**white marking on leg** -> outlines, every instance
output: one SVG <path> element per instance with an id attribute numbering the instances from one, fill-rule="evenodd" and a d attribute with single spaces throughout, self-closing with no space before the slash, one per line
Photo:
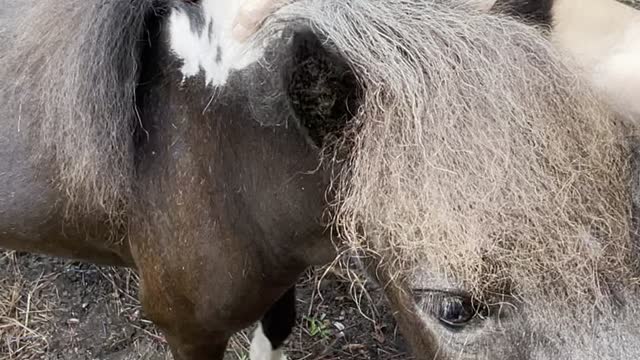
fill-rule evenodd
<path id="1" fill-rule="evenodd" d="M 282 349 L 273 350 L 271 343 L 264 333 L 263 329 L 261 324 L 259 324 L 254 333 L 250 348 L 250 360 L 287 360 Z"/>
<path id="2" fill-rule="evenodd" d="M 169 35 L 170 49 L 183 63 L 181 70 L 185 78 L 196 76 L 203 70 L 208 85 L 216 86 L 224 85 L 232 71 L 245 68 L 259 60 L 263 54 L 263 49 L 249 43 L 240 43 L 232 37 L 232 28 L 234 20 L 246 0 L 205 0 L 196 6 L 204 18 L 204 26 L 200 29 L 192 23 L 192 19 L 183 11 L 179 9 L 174 9 L 169 18 Z"/>

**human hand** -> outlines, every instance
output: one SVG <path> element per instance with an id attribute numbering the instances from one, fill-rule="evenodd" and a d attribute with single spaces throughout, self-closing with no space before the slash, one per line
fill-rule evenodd
<path id="1" fill-rule="evenodd" d="M 241 8 L 234 22 L 232 34 L 235 39 L 239 41 L 244 41 L 257 31 L 264 20 L 288 1 L 285 0 L 248 0 Z"/>

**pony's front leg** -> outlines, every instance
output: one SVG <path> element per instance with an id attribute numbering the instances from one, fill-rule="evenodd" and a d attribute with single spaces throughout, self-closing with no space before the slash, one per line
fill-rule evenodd
<path id="1" fill-rule="evenodd" d="M 150 275 L 141 269 L 140 298 L 145 315 L 158 326 L 168 343 L 175 360 L 222 360 L 229 339 L 234 331 L 225 329 L 225 327 L 233 328 L 233 326 L 201 312 L 202 304 L 197 303 L 203 298 L 196 298 L 184 292 L 184 289 L 173 285 L 172 277 L 158 277 L 155 272 Z M 216 308 L 216 304 L 206 304 L 211 308 Z"/>
<path id="2" fill-rule="evenodd" d="M 232 335 L 256 322 L 290 289 L 300 271 L 286 271 L 278 273 L 270 273 L 277 265 L 266 265 L 265 257 L 256 246 L 243 246 L 242 238 L 230 238 L 234 241 L 226 242 L 224 237 L 204 238 L 190 237 L 178 237 L 179 241 L 189 246 L 178 246 L 173 240 L 149 235 L 144 231 L 132 232 L 131 247 L 140 277 L 140 298 L 145 315 L 159 327 L 167 339 L 176 360 L 222 360 L 227 342 Z M 286 338 L 288 332 L 283 336 L 276 336 L 276 325 L 267 325 L 267 334 L 273 340 Z M 294 306 L 293 293 L 291 294 L 284 303 Z M 163 228 L 145 226 L 146 229 L 157 230 Z M 282 317 L 276 317 L 273 321 L 280 321 Z M 279 348 L 282 341 L 274 343 Z M 290 321 L 296 320 L 294 314 Z"/>
<path id="3" fill-rule="evenodd" d="M 250 349 L 250 360 L 286 360 L 287 358 L 284 353 L 283 347 L 285 340 L 289 337 L 296 322 L 296 314 L 295 303 L 296 299 L 295 290 L 295 286 L 293 286 L 266 312 L 254 333 Z"/>
<path id="4" fill-rule="evenodd" d="M 195 337 L 189 336 L 183 336 L 187 334 L 165 335 L 170 347 L 175 360 L 222 360 L 228 343 L 228 337 L 218 334 L 208 334 L 200 334 Z"/>

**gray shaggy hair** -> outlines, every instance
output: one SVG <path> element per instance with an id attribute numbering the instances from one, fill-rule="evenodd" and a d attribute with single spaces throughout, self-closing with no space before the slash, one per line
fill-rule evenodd
<path id="1" fill-rule="evenodd" d="M 342 140 L 349 150 L 347 169 L 338 178 L 335 224 L 351 248 L 377 254 L 394 273 L 408 278 L 425 269 L 453 280 L 480 298 L 496 293 L 515 295 L 523 301 L 551 305 L 579 303 L 605 307 L 614 281 L 623 286 L 636 283 L 637 275 L 632 255 L 629 153 L 622 127 L 567 62 L 535 29 L 506 18 L 481 13 L 465 5 L 466 1 L 370 0 L 332 1 L 304 0 L 283 10 L 280 17 L 307 18 L 318 33 L 323 34 L 349 63 L 364 88 L 363 104 Z"/>
<path id="2" fill-rule="evenodd" d="M 14 108 L 14 113 L 33 120 L 29 126 L 34 135 L 34 155 L 44 162 L 53 161 L 59 174 L 58 187 L 69 196 L 71 205 L 87 210 L 96 210 L 110 214 L 121 210 L 130 195 L 133 160 L 133 131 L 136 119 L 135 108 L 135 90 L 138 78 L 138 65 L 146 16 L 153 7 L 153 0 L 120 1 L 40 0 L 32 2 L 28 15 L 16 25 L 17 35 L 14 43 L 2 57 L 0 73 L 2 95 Z"/>
<path id="3" fill-rule="evenodd" d="M 565 304 L 586 303 L 598 306 L 605 303 L 614 278 L 622 286 L 635 285 L 637 274 L 632 254 L 629 152 L 621 128 L 566 62 L 536 30 L 508 19 L 476 12 L 462 2 L 427 0 L 303 0 L 284 8 L 259 36 L 269 36 L 289 20 L 306 19 L 348 61 L 363 88 L 363 104 L 335 148 L 348 152 L 346 169 L 336 178 L 335 224 L 351 248 L 369 251 L 381 256 L 394 272 L 410 278 L 420 268 L 448 276 L 481 298 L 494 292 L 516 294 L 524 301 Z M 59 185 L 77 205 L 112 213 L 128 202 L 133 174 L 133 131 L 135 124 L 135 93 L 145 17 L 155 7 L 152 0 L 121 1 L 41 0 L 34 7 L 12 49 L 1 57 L 2 94 L 23 111 L 36 115 L 31 126 L 40 141 L 34 141 L 35 153 L 46 160 L 53 154 L 60 176 Z"/>

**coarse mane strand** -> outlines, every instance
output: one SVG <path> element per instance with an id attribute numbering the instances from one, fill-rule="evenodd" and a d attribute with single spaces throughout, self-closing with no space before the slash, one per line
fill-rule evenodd
<path id="1" fill-rule="evenodd" d="M 158 6 L 155 0 L 118 0 L 100 1 L 68 0 L 64 1 L 42 0 L 34 3 L 24 20 L 17 25 L 18 32 L 14 44 L 3 57 L 2 87 L 16 115 L 32 120 L 28 125 L 34 136 L 34 155 L 41 161 L 53 161 L 58 172 L 57 186 L 70 197 L 69 205 L 77 209 L 106 212 L 110 217 L 124 210 L 130 196 L 133 160 L 133 132 L 136 120 L 135 97 L 146 18 Z"/>
<path id="2" fill-rule="evenodd" d="M 317 32 L 325 36 L 352 67 L 364 90 L 364 102 L 342 140 L 349 144 L 349 166 L 338 180 L 335 223 L 348 244 L 358 250 L 366 249 L 383 257 L 394 273 L 409 277 L 422 269 L 448 277 L 479 297 L 494 293 L 516 294 L 523 301 L 569 310 L 566 316 L 607 305 L 612 282 L 623 285 L 637 281 L 630 230 L 629 151 L 617 120 L 553 46 L 532 28 L 505 17 L 481 13 L 465 6 L 466 1 L 410 0 L 303 0 L 287 7 L 280 14 L 280 19 L 307 19 Z"/>

